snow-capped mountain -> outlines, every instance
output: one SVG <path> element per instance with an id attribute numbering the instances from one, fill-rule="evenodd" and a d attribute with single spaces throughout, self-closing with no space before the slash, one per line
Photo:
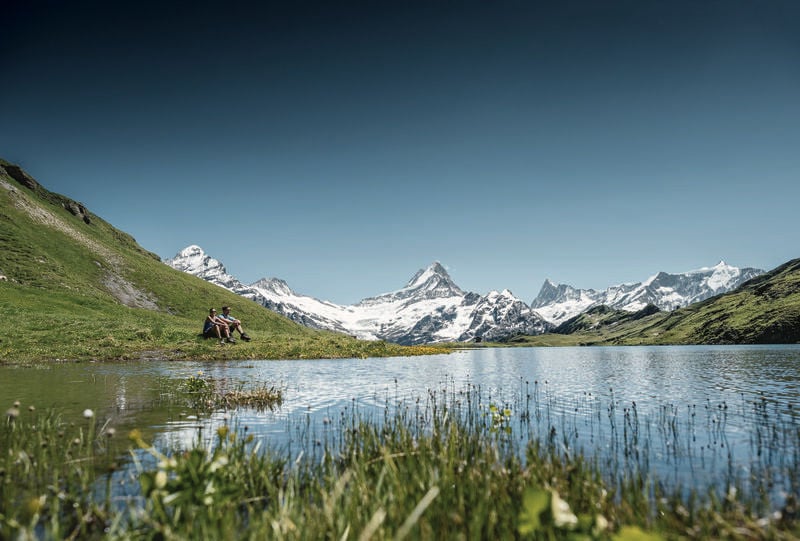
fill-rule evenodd
<path id="1" fill-rule="evenodd" d="M 690 304 L 734 289 L 746 281 L 764 272 L 759 269 L 734 267 L 721 262 L 715 266 L 679 274 L 659 273 L 642 282 L 612 286 L 604 290 L 580 289 L 546 280 L 530 307 L 507 290 L 490 292 L 485 296 L 461 290 L 439 262 L 417 272 L 403 288 L 365 299 L 354 305 L 340 305 L 294 292 L 285 281 L 277 278 L 264 278 L 247 286 L 228 273 L 222 263 L 208 255 L 197 245 L 182 250 L 166 263 L 174 268 L 192 274 L 230 290 L 306 326 L 346 333 L 362 339 L 380 339 L 403 344 L 415 344 L 451 341 L 497 340 L 518 334 L 540 334 L 593 307 L 602 305 L 633 312 L 652 304 L 666 311 Z"/>
<path id="2" fill-rule="evenodd" d="M 203 252 L 199 246 L 189 246 L 165 263 L 175 268 L 197 276 L 258 302 L 268 308 L 307 326 L 347 333 L 362 339 L 380 339 L 407 345 L 451 341 L 471 341 L 479 338 L 494 340 L 520 333 L 537 334 L 550 329 L 551 325 L 509 291 L 491 292 L 485 296 L 461 290 L 454 282 L 442 265 L 437 262 L 417 272 L 402 289 L 364 299 L 355 305 L 340 305 L 295 293 L 285 281 L 275 278 L 263 279 L 246 286 L 228 274 L 223 265 Z"/>
<path id="3" fill-rule="evenodd" d="M 672 274 L 661 272 L 640 283 L 624 284 L 610 287 L 602 291 L 590 289 L 579 289 L 563 284 L 556 285 L 549 280 L 545 281 L 538 296 L 532 303 L 531 308 L 549 322 L 557 325 L 595 306 L 604 305 L 614 308 L 634 312 L 640 310 L 649 304 L 653 304 L 663 310 L 670 310 L 700 301 L 715 295 L 731 291 L 743 283 L 765 272 L 752 268 L 737 268 L 722 261 L 715 266 L 679 274 Z"/>
<path id="4" fill-rule="evenodd" d="M 199 246 L 192 245 L 185 248 L 176 254 L 175 258 L 166 260 L 166 264 L 176 269 L 196 276 L 237 293 L 241 295 L 245 295 L 249 292 L 249 288 L 234 277 L 228 274 L 226 269 L 221 262 L 207 255 Z"/>

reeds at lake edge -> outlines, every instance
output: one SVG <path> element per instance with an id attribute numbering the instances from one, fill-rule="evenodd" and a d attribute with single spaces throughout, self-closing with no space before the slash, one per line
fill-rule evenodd
<path id="1" fill-rule="evenodd" d="M 111 441 L 119 441 L 92 417 L 69 422 L 51 413 L 11 408 L 0 428 L 0 538 L 31 535 L 58 538 L 383 539 L 407 537 L 425 539 L 598 538 L 796 538 L 800 533 L 797 522 L 798 420 L 766 399 L 735 406 L 708 404 L 685 408 L 665 404 L 651 417 L 635 405 L 590 396 L 563 399 L 543 382 L 522 382 L 511 400 L 502 400 L 473 384 L 461 390 L 447 384 L 413 400 L 386 397 L 385 409 L 364 411 L 355 404 L 316 427 L 309 418 L 298 419 L 293 443 L 273 448 L 244 428 L 220 425 L 212 440 L 199 441 L 190 449 L 156 449 L 136 431 L 131 436 L 131 464 L 121 472 Z M 751 479 L 743 479 L 736 471 L 709 490 L 698 491 L 676 484 L 668 472 L 652 472 L 653 453 L 670 453 L 674 460 L 691 454 L 698 460 L 724 460 L 727 416 L 747 414 L 753 419 Z M 609 452 L 592 457 L 583 453 L 582 440 L 596 438 L 608 443 Z M 709 442 L 691 441 L 698 422 L 709 426 Z M 201 393 L 214 383 L 188 381 L 189 392 Z M 135 488 L 132 494 L 114 487 L 120 480 Z"/>

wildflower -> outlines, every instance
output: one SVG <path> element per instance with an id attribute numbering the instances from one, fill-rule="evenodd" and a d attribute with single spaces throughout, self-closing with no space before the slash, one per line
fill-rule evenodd
<path id="1" fill-rule="evenodd" d="M 94 417 L 94 413 L 90 408 L 89 410 L 88 408 L 83 411 L 83 417 L 87 419 L 92 419 L 90 418 Z"/>
<path id="2" fill-rule="evenodd" d="M 19 414 L 19 409 L 15 407 L 12 407 L 7 410 L 5 414 L 8 419 L 13 421 L 13 420 L 17 418 Z"/>
<path id="3" fill-rule="evenodd" d="M 136 444 L 140 448 L 144 449 L 149 447 L 143 439 L 141 431 L 138 429 L 133 429 L 128 433 L 128 438 Z"/>
<path id="4" fill-rule="evenodd" d="M 608 530 L 609 524 L 608 520 L 602 515 L 597 515 L 595 521 L 594 526 L 592 532 L 595 537 L 600 537 L 600 535 Z"/>
<path id="5" fill-rule="evenodd" d="M 106 436 L 110 438 L 114 436 L 115 434 L 115 429 L 112 427 L 111 427 L 106 430 Z"/>
<path id="6" fill-rule="evenodd" d="M 211 473 L 215 472 L 219 469 L 227 465 L 229 461 L 227 455 L 221 455 L 214 460 L 211 464 L 209 469 Z"/>
<path id="7" fill-rule="evenodd" d="M 44 495 L 37 498 L 33 498 L 28 501 L 26 506 L 27 510 L 30 515 L 34 515 L 38 514 L 44 505 L 46 498 Z"/>
<path id="8" fill-rule="evenodd" d="M 164 459 L 159 461 L 158 466 L 159 469 L 166 470 L 173 469 L 173 470 L 177 468 L 177 460 L 173 457 L 164 457 Z"/>
<path id="9" fill-rule="evenodd" d="M 578 521 L 577 516 L 572 512 L 568 503 L 561 498 L 557 492 L 552 491 L 551 510 L 556 527 L 571 529 L 578 525 Z"/>
<path id="10" fill-rule="evenodd" d="M 167 473 L 163 470 L 159 470 L 156 474 L 154 479 L 155 483 L 155 487 L 158 489 L 162 489 L 166 486 L 167 482 Z"/>

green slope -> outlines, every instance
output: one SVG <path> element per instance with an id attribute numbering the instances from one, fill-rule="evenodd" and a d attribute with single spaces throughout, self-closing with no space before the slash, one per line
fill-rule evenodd
<path id="1" fill-rule="evenodd" d="M 659 309 L 654 305 L 650 304 L 641 310 L 636 312 L 628 312 L 611 308 L 603 305 L 592 308 L 566 321 L 557 327 L 553 332 L 556 334 L 572 334 L 595 330 L 605 327 L 613 327 L 637 321 L 654 314 L 658 313 Z"/>
<path id="2" fill-rule="evenodd" d="M 641 313 L 629 314 L 627 318 L 616 311 L 603 307 L 571 319 L 557 330 L 561 333 L 530 337 L 515 337 L 511 342 L 518 345 L 587 345 L 690 344 L 741 344 L 800 343 L 800 259 L 794 259 L 773 270 L 743 284 L 734 291 L 720 295 L 672 312 Z"/>
<path id="3" fill-rule="evenodd" d="M 0 363 L 61 359 L 127 359 L 156 357 L 177 358 L 295 358 L 350 357 L 430 353 L 432 348 L 407 348 L 381 342 L 364 342 L 336 333 L 316 331 L 297 324 L 227 290 L 161 264 L 157 256 L 141 248 L 131 236 L 115 228 L 77 202 L 47 190 L 18 167 L 0 159 L 0 335 Z M 209 306 L 231 305 L 254 341 L 223 346 L 197 337 Z"/>

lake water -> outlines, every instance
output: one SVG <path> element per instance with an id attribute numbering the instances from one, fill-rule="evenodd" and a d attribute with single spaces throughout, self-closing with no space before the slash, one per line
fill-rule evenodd
<path id="1" fill-rule="evenodd" d="M 793 483 L 800 457 L 800 346 L 742 346 L 523 348 L 464 350 L 445 355 L 401 358 L 294 361 L 63 363 L 32 368 L 0 366 L 0 409 L 16 401 L 39 408 L 59 408 L 68 419 L 89 408 L 121 433 L 136 426 L 158 445 L 189 446 L 199 438 L 208 438 L 221 422 L 243 427 L 265 444 L 284 448 L 325 437 L 337 428 L 333 421 L 348 412 L 380 418 L 386 410 L 402 407 L 423 407 L 433 394 L 453 396 L 467 389 L 480 396 L 483 408 L 493 404 L 510 411 L 510 438 L 547 440 L 562 452 L 581 451 L 622 473 L 649 469 L 671 484 L 704 490 L 732 476 L 776 495 L 798 492 Z M 269 412 L 244 408 L 229 412 L 219 411 L 197 418 L 188 410 L 162 405 L 158 390 L 201 372 L 206 377 L 236 385 L 275 384 L 283 389 L 284 401 L 280 407 Z"/>

